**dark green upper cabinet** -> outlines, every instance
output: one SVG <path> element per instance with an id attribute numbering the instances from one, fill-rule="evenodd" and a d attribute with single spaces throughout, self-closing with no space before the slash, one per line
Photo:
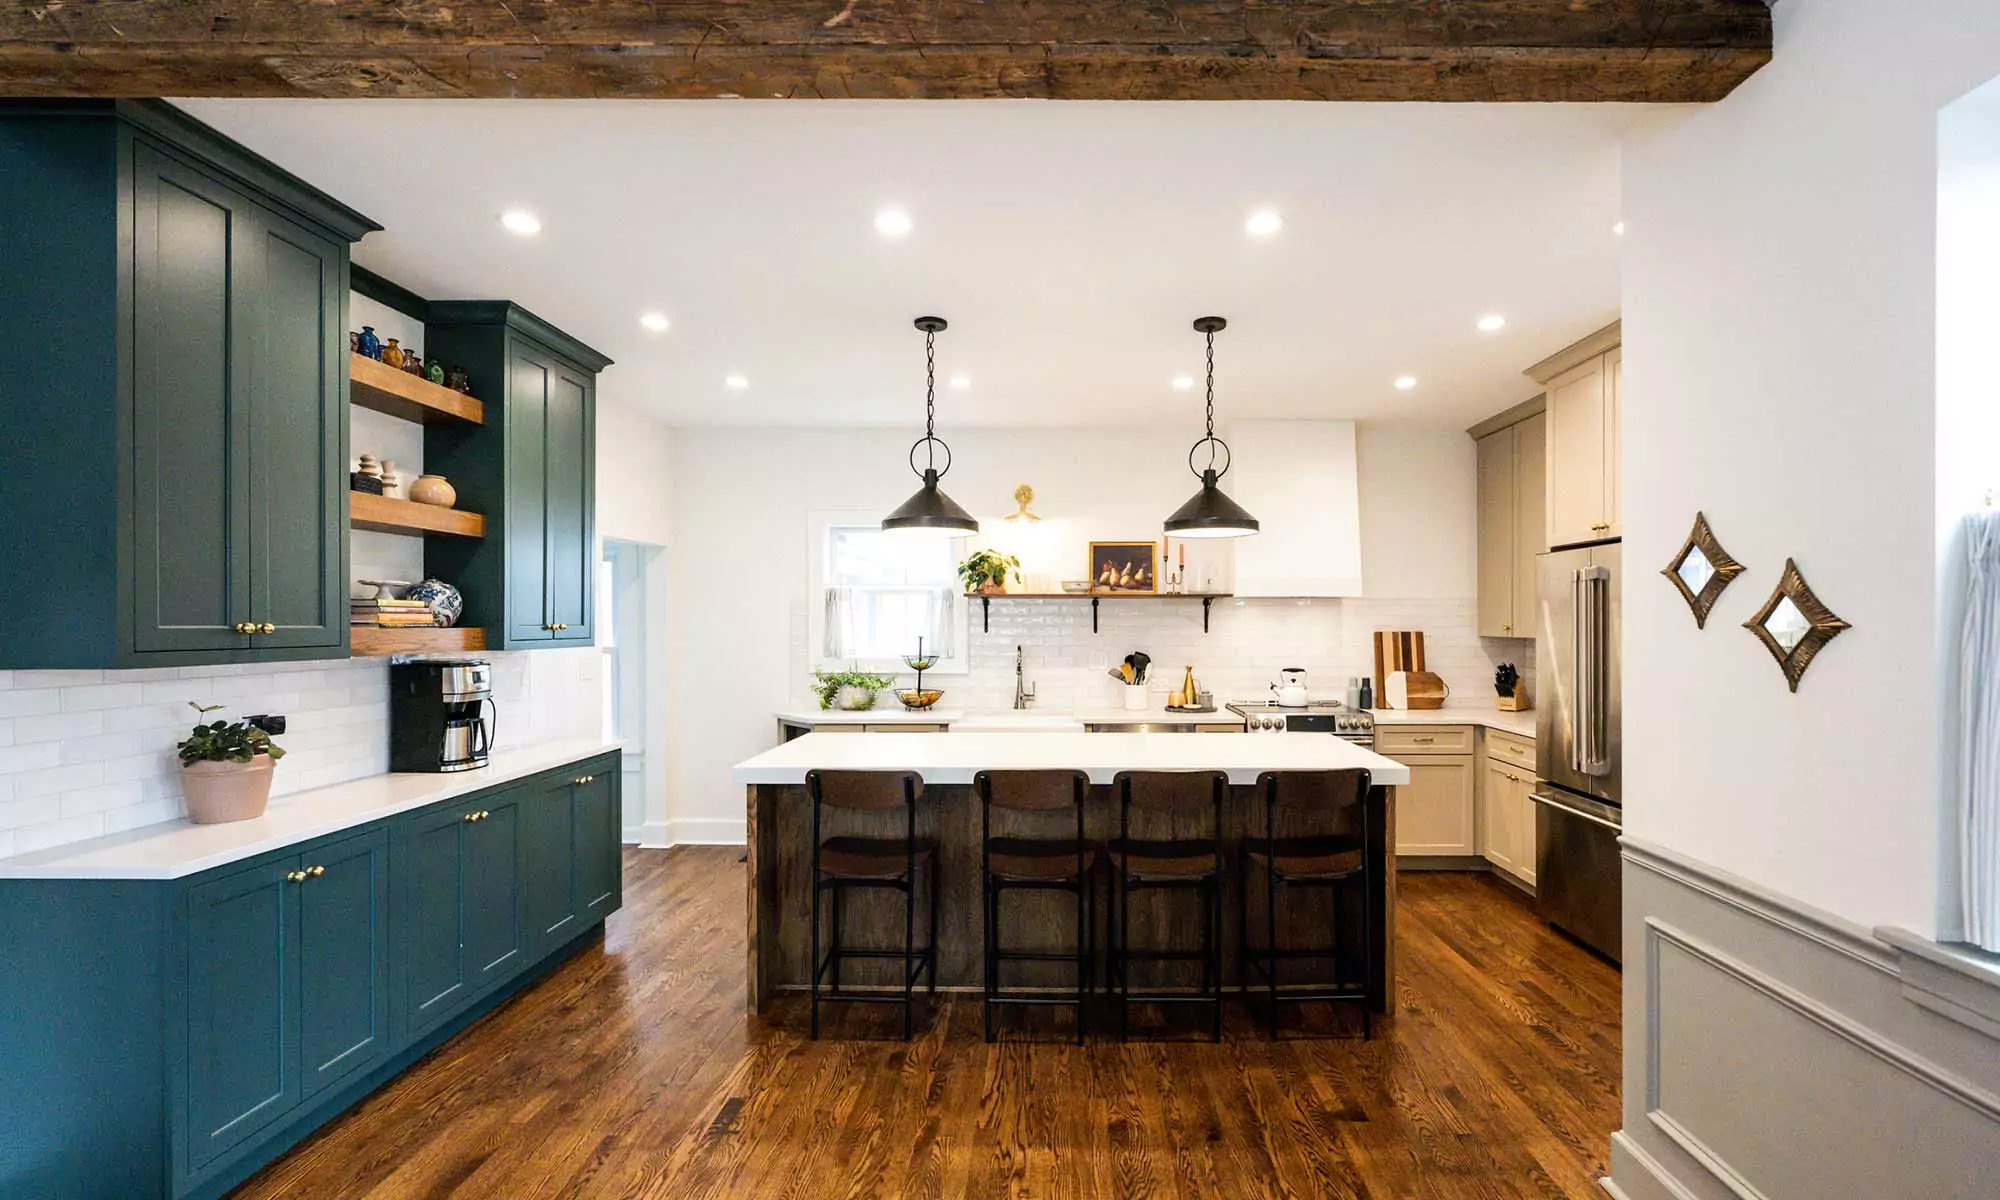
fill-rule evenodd
<path id="1" fill-rule="evenodd" d="M 518 649 L 593 641 L 594 581 L 595 382 L 609 359 L 512 303 L 500 301 L 432 301 L 425 344 L 430 357 L 467 368 L 474 394 L 487 403 L 487 423 L 479 427 L 434 426 L 426 431 L 425 467 L 452 480 L 464 507 L 487 515 L 484 539 L 426 539 L 426 572 L 459 586 L 466 602 L 463 623 L 487 628 L 490 648 Z"/>
<path id="2" fill-rule="evenodd" d="M 0 291 L 0 355 L 7 361 L 8 469 L 0 472 L 0 554 L 37 565 L 37 583 L 0 601 L 0 666 L 98 668 L 266 661 L 346 656 L 346 306 L 349 246 L 375 224 L 163 103 L 118 101 L 0 101 L 0 260 L 8 263 L 8 285 Z"/>

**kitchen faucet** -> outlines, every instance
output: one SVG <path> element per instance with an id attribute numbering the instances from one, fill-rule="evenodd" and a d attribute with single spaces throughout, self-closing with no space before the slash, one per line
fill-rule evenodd
<path id="1" fill-rule="evenodd" d="M 1024 662 L 1023 647 L 1017 645 L 1015 669 L 1016 669 L 1016 685 L 1013 703 L 1014 710 L 1025 710 L 1033 704 L 1036 696 L 1035 688 L 1024 683 Z"/>

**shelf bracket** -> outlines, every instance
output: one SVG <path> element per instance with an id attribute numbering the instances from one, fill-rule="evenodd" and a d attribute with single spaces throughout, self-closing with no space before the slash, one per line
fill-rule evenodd
<path id="1" fill-rule="evenodd" d="M 1213 599 L 1212 596 L 1202 596 L 1203 622 L 1203 630 L 1205 634 L 1209 632 L 1210 616 L 1210 610 Z"/>
<path id="2" fill-rule="evenodd" d="M 1093 634 L 1099 633 L 1098 622 L 1100 600 L 1096 597 L 1092 597 L 1091 601 L 1092 615 Z"/>
<path id="3" fill-rule="evenodd" d="M 981 595 L 982 617 L 982 632 L 990 633 L 990 597 Z"/>

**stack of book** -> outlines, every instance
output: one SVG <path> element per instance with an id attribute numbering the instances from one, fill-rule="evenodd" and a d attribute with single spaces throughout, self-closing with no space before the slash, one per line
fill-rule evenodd
<path id="1" fill-rule="evenodd" d="M 418 600 L 368 598 L 350 600 L 350 624 L 364 626 L 399 627 L 433 627 L 437 624 L 435 616 L 425 602 Z"/>

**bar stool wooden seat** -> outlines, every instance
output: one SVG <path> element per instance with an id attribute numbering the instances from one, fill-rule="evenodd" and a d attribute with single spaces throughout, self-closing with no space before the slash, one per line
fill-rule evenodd
<path id="1" fill-rule="evenodd" d="M 1247 832 L 1241 844 L 1239 935 L 1242 985 L 1246 998 L 1260 980 L 1266 992 L 1268 1033 L 1277 1037 L 1279 1003 L 1360 1001 L 1363 1013 L 1364 1041 L 1373 1036 L 1366 977 L 1369 952 L 1370 885 L 1365 849 L 1368 834 L 1367 803 L 1372 778 L 1366 770 L 1308 772 L 1263 772 L 1256 789 L 1263 801 L 1263 830 Z M 1328 891 L 1333 899 L 1331 943 L 1320 946 L 1282 947 L 1279 940 L 1278 909 L 1281 895 L 1291 889 L 1308 887 Z M 1328 959 L 1333 966 L 1331 983 L 1280 986 L 1280 964 L 1303 959 Z M 1360 892 L 1359 953 L 1349 982 L 1344 979 L 1344 896 L 1351 891 Z M 1249 912 L 1255 874 L 1263 875 L 1264 945 L 1257 948 L 1249 938 Z M 1312 824 L 1319 832 L 1277 834 L 1281 818 L 1291 825 Z"/>
<path id="2" fill-rule="evenodd" d="M 1084 807 L 1088 792 L 1088 777 L 1080 771 L 981 771 L 975 775 L 974 788 L 981 803 L 985 965 L 984 982 L 985 1039 L 994 1042 L 996 1009 L 1005 1006 L 1075 1006 L 1077 1042 L 1083 1044 L 1087 1030 L 1088 1007 L 1095 967 L 1095 902 L 1092 867 L 1101 848 L 1084 838 Z M 1007 950 L 1001 932 L 1002 897 L 1009 891 L 1072 892 L 1076 907 L 1076 933 L 1073 951 Z M 1075 996 L 1003 989 L 1000 976 L 1002 963 L 1033 961 L 1075 963 Z M 994 810 L 1013 813 L 1017 822 L 1053 823 L 1052 818 L 1066 813 L 1074 823 L 1068 837 L 993 836 Z"/>
<path id="3" fill-rule="evenodd" d="M 915 772 L 811 771 L 805 779 L 812 806 L 813 886 L 809 961 L 811 969 L 811 1038 L 819 1038 L 821 999 L 863 1003 L 900 1003 L 903 1007 L 903 1040 L 910 1040 L 913 1030 L 914 988 L 918 976 L 927 974 L 927 992 L 934 995 L 936 986 L 938 885 L 936 876 L 937 848 L 935 840 L 916 835 L 916 812 L 923 786 Z M 906 909 L 903 948 L 848 948 L 840 935 L 844 893 L 863 887 L 901 891 Z M 841 991 L 841 963 L 848 958 L 901 959 L 901 994 Z M 843 835 L 821 838 L 823 810 L 829 808 L 904 815 L 903 837 Z M 920 867 L 928 878 L 929 941 L 922 949 L 915 945 L 916 883 Z M 831 941 L 823 958 L 821 952 L 821 895 L 831 892 Z M 823 998 L 820 980 L 830 974 L 830 986 Z"/>
<path id="4" fill-rule="evenodd" d="M 1220 771 L 1122 772 L 1113 779 L 1120 803 L 1118 835 L 1106 848 L 1105 857 L 1112 874 L 1109 982 L 1118 999 L 1120 1040 L 1130 1038 L 1130 1006 L 1135 1002 L 1168 1005 L 1207 1005 L 1212 1007 L 1212 1040 L 1220 1041 L 1222 1029 L 1221 889 L 1223 882 L 1222 811 L 1228 778 Z M 1130 928 L 1130 903 L 1134 893 L 1152 890 L 1192 893 L 1198 900 L 1202 932 L 1200 948 L 1133 947 Z M 1201 963 L 1201 982 L 1197 991 L 1156 990 L 1135 993 L 1130 985 L 1132 962 L 1195 961 Z M 1132 818 L 1135 810 L 1175 826 L 1170 837 L 1133 837 Z M 1192 833 L 1185 827 L 1206 825 L 1206 833 Z"/>

